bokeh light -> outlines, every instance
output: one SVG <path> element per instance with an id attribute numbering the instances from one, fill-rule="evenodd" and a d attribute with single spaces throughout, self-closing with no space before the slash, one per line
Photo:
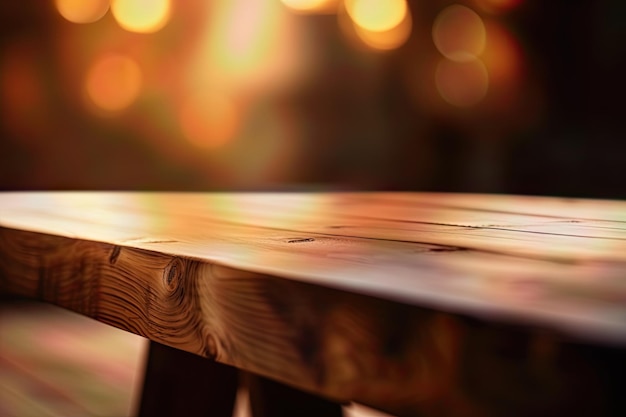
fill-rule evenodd
<path id="1" fill-rule="evenodd" d="M 171 12 L 171 0 L 113 0 L 111 4 L 111 10 L 114 17 L 121 27 L 129 31 L 141 33 L 153 33 L 163 28 L 169 20 Z"/>
<path id="2" fill-rule="evenodd" d="M 388 30 L 384 31 L 371 31 L 357 25 L 354 25 L 354 29 L 358 37 L 362 41 L 368 46 L 374 49 L 381 50 L 392 50 L 398 48 L 407 41 L 411 33 L 412 27 L 412 19 L 410 13 L 406 13 L 404 18 L 399 24 Z"/>
<path id="3" fill-rule="evenodd" d="M 253 5 L 240 0 L 234 2 L 231 8 L 224 14 L 222 24 L 224 36 L 216 37 L 215 41 L 223 45 L 220 49 L 219 63 L 231 69 L 241 69 L 245 72 L 249 67 L 254 67 L 263 61 L 263 56 L 276 35 L 274 27 L 278 20 L 274 9 L 262 1 L 254 2 Z"/>
<path id="4" fill-rule="evenodd" d="M 294 11 L 304 13 L 331 13 L 336 11 L 338 6 L 339 0 L 282 0 L 283 4 L 284 4 L 289 8 Z"/>
<path id="5" fill-rule="evenodd" d="M 490 82 L 490 100 L 499 113 L 510 114 L 512 118 L 519 119 L 524 116 L 534 117 L 530 114 L 539 108 L 527 109 L 523 112 L 512 110 L 521 104 L 520 99 L 529 92 L 522 92 L 525 81 L 524 59 L 522 48 L 515 36 L 503 25 L 496 22 L 489 22 L 486 27 L 487 31 L 487 41 L 485 50 L 481 58 L 485 65 L 489 74 Z"/>
<path id="6" fill-rule="evenodd" d="M 486 36 L 486 32 L 484 24 L 480 16 L 475 12 L 467 7 L 459 5 L 452 5 L 441 11 L 435 20 L 432 31 L 433 40 L 439 52 L 447 58 L 451 60 L 460 62 L 465 61 L 471 61 L 481 54 L 485 48 Z"/>
<path id="7" fill-rule="evenodd" d="M 239 119 L 237 109 L 233 101 L 225 94 L 221 92 L 211 92 L 191 97 L 186 100 L 181 108 L 179 116 L 181 128 L 185 137 L 194 145 L 201 148 L 214 149 L 221 147 L 234 138 L 237 131 Z"/>
<path id="8" fill-rule="evenodd" d="M 298 19 L 277 0 L 218 0 L 213 3 L 207 20 L 200 38 L 200 42 L 193 62 L 189 69 L 190 73 L 187 81 L 190 89 L 200 91 L 211 91 L 217 85 L 237 92 L 254 90 L 258 95 L 259 89 L 266 91 L 277 86 L 283 88 L 309 70 L 311 61 L 307 58 L 311 53 L 311 49 L 302 47 L 299 26 L 295 24 Z"/>
<path id="9" fill-rule="evenodd" d="M 504 84 L 516 83 L 520 80 L 522 69 L 523 60 L 521 48 L 519 43 L 507 28 L 500 24 L 492 23 L 487 26 L 487 41 L 485 50 L 483 54 L 482 59 L 488 69 L 492 81 Z"/>
<path id="10" fill-rule="evenodd" d="M 456 62 L 444 58 L 439 63 L 436 69 L 435 79 L 437 88 L 442 98 L 450 104 L 459 107 L 470 107 L 475 105 L 483 99 L 487 93 L 489 85 L 489 77 L 484 64 L 480 59 L 475 59 L 468 61 Z"/>
<path id="11" fill-rule="evenodd" d="M 55 0 L 55 5 L 59 13 L 67 20 L 74 23 L 92 23 L 102 18 L 108 10 L 110 5 L 110 0 Z"/>
<path id="12" fill-rule="evenodd" d="M 119 111 L 131 105 L 137 98 L 141 90 L 143 80 L 141 71 L 137 63 L 132 59 L 126 56 L 117 54 L 106 54 L 99 58 L 88 71 L 85 88 L 88 97 L 95 105 L 101 109 L 111 112 Z"/>
<path id="13" fill-rule="evenodd" d="M 408 8 L 406 0 L 346 0 L 345 5 L 347 12 L 355 24 L 361 28 L 370 31 L 379 32 L 388 31 L 399 25 L 405 19 L 408 12 Z"/>

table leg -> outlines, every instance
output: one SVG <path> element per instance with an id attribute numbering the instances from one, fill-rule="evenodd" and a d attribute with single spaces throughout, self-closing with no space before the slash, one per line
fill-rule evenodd
<path id="1" fill-rule="evenodd" d="M 311 394 L 306 393 L 262 377 L 247 373 L 246 376 L 246 382 L 248 387 L 252 417 L 290 417 L 294 416 L 303 417 L 342 417 L 342 408 L 339 403 L 333 402 Z"/>
<path id="2" fill-rule="evenodd" d="M 232 416 L 238 381 L 236 369 L 196 355 L 150 341 L 143 391 L 139 411 L 139 417 L 166 416 L 207 417 L 228 417 Z"/>

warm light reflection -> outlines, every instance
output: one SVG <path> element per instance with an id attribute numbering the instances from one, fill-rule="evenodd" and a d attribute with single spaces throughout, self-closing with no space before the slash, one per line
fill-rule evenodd
<path id="1" fill-rule="evenodd" d="M 273 228 L 287 228 L 295 224 L 302 224 L 303 220 L 316 216 L 321 217 L 328 212 L 334 201 L 332 193 L 328 195 L 311 193 L 292 194 L 288 193 L 225 193 L 209 195 L 210 202 L 211 216 L 227 222 L 245 224 Z"/>
<path id="2" fill-rule="evenodd" d="M 401 24 L 408 13 L 408 8 L 405 0 L 345 0 L 345 6 L 348 13 L 355 24 L 361 28 L 370 31 L 379 32 L 388 31 Z"/>
<path id="3" fill-rule="evenodd" d="M 212 92 L 200 96 L 189 98 L 183 105 L 180 112 L 180 120 L 181 128 L 186 138 L 193 144 L 199 147 L 213 149 L 221 147 L 234 137 L 238 127 L 238 117 L 237 110 L 234 104 L 224 93 Z"/>
<path id="4" fill-rule="evenodd" d="M 486 40 L 486 33 L 484 24 L 480 16 L 469 8 L 459 5 L 454 5 L 448 7 L 439 13 L 433 25 L 432 35 L 434 43 L 441 54 L 451 60 L 460 62 L 465 61 L 471 61 L 482 53 L 484 49 Z"/>
<path id="5" fill-rule="evenodd" d="M 55 4 L 58 11 L 64 18 L 73 23 L 91 23 L 97 21 L 105 15 L 109 8 L 110 0 L 55 0 Z"/>
<path id="6" fill-rule="evenodd" d="M 37 205 L 45 205 L 56 212 L 63 213 L 68 216 L 51 220 L 51 226 L 71 235 L 76 238 L 87 237 L 89 232 L 94 231 L 103 239 L 124 240 L 143 235 L 137 231 L 154 230 L 154 221 L 148 216 L 143 216 L 137 208 L 137 198 L 129 194 L 121 193 L 101 193 L 69 192 L 65 191 L 52 194 L 48 196 L 42 195 L 34 195 L 28 196 L 28 204 Z M 82 219 L 91 226 L 87 228 L 78 219 Z"/>
<path id="7" fill-rule="evenodd" d="M 453 105 L 459 107 L 469 107 L 474 105 L 481 101 L 485 96 L 487 92 L 489 84 L 489 77 L 485 66 L 480 59 L 476 59 L 469 61 L 457 62 L 446 59 L 442 59 L 436 69 L 435 79 L 437 89 L 444 100 Z"/>
<path id="8" fill-rule="evenodd" d="M 297 12 L 310 13 L 331 13 L 337 10 L 339 0 L 281 0 L 285 5 L 291 9 Z"/>
<path id="9" fill-rule="evenodd" d="M 491 12 L 497 12 L 506 11 L 514 8 L 522 3 L 522 0 L 475 0 L 479 7 L 486 11 Z"/>
<path id="10" fill-rule="evenodd" d="M 384 31 L 373 31 L 367 30 L 357 25 L 354 25 L 354 29 L 359 38 L 368 46 L 374 49 L 381 50 L 390 50 L 395 49 L 405 43 L 411 34 L 412 26 L 412 21 L 410 13 L 406 13 L 404 18 L 399 24 L 388 30 Z"/>
<path id="11" fill-rule="evenodd" d="M 171 7 L 171 0 L 113 0 L 111 6 L 111 10 L 114 17 L 121 27 L 129 31 L 143 33 L 152 33 L 158 31 L 166 25 L 170 17 Z"/>
<path id="12" fill-rule="evenodd" d="M 108 54 L 97 60 L 89 70 L 86 80 L 85 88 L 88 96 L 92 102 L 102 109 L 108 111 L 118 111 L 127 107 L 135 101 L 139 94 L 142 84 L 142 73 L 137 63 L 130 58 L 122 55 Z"/>

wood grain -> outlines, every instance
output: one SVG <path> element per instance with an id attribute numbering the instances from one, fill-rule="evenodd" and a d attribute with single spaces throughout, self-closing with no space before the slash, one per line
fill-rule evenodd
<path id="1" fill-rule="evenodd" d="M 461 209 L 459 196 L 443 196 L 441 205 L 434 196 L 349 194 L 329 195 L 240 195 L 93 193 L 12 193 L 0 197 L 0 292 L 50 302 L 161 343 L 216 360 L 339 401 L 356 401 L 401 415 L 453 416 L 544 415 L 550 410 L 572 409 L 572 415 L 598 407 L 620 408 L 611 388 L 622 359 L 626 325 L 623 239 L 618 202 L 575 202 L 577 218 L 566 217 L 568 202 L 539 199 L 503 214 L 505 198 L 469 200 L 469 208 Z M 593 348 L 614 359 L 592 367 L 576 341 L 599 344 Z M 517 360 L 503 360 L 501 351 L 513 339 Z M 571 374 L 584 377 L 585 383 L 569 383 Z M 569 243 L 568 247 L 546 251 L 546 246 Z M 573 234 L 571 225 L 588 228 Z M 522 398 L 525 392 L 533 393 L 532 401 Z M 561 230 L 555 239 L 551 227 Z"/>
<path id="2" fill-rule="evenodd" d="M 246 272 L 144 250 L 16 230 L 0 229 L 0 288 L 7 293 L 50 302 L 161 343 L 204 356 L 317 393 L 343 401 L 356 400 L 388 409 L 411 409 L 415 400 L 438 396 L 448 378 L 447 350 L 455 348 L 451 345 L 436 347 L 434 338 L 426 336 L 437 327 L 439 313 L 433 313 L 391 302 L 298 282 Z M 410 355 L 413 350 L 433 355 L 426 370 L 420 356 Z M 433 381 L 433 369 L 439 370 Z"/>
<path id="3" fill-rule="evenodd" d="M 199 259 L 217 265 L 331 287 L 415 305 L 483 317 L 497 316 L 504 319 L 548 326 L 584 337 L 626 341 L 625 301 L 626 281 L 622 279 L 626 265 L 626 204 L 622 202 L 528 197 L 419 194 L 414 193 L 262 194 L 124 193 L 5 193 L 0 196 L 0 226 L 148 250 L 187 259 Z"/>

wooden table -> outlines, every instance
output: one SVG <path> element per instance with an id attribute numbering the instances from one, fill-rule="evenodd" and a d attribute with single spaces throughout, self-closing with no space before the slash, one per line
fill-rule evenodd
<path id="1" fill-rule="evenodd" d="M 339 415 L 337 404 L 354 400 L 398 415 L 461 416 L 626 415 L 619 384 L 624 382 L 626 334 L 626 202 L 505 196 L 401 193 L 250 193 L 228 194 L 88 192 L 71 193 L 27 192 L 0 194 L 0 293 L 50 302 L 152 340 L 141 415 L 186 409 L 189 415 L 211 411 L 228 415 L 237 382 L 234 367 L 247 372 L 255 415 Z M 272 398 L 283 393 L 283 403 L 301 403 L 298 413 L 277 409 Z"/>

